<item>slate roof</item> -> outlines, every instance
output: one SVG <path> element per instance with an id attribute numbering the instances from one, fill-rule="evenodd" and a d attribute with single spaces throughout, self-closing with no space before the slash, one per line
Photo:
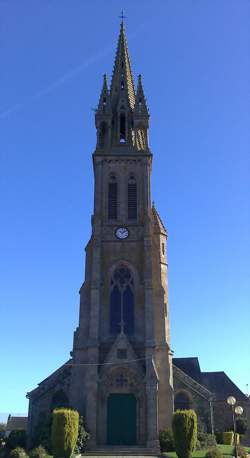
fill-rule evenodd
<path id="1" fill-rule="evenodd" d="M 31 399 L 35 398 L 39 396 L 55 385 L 56 383 L 66 379 L 70 377 L 71 371 L 71 367 L 72 359 L 69 359 L 68 361 L 57 369 L 51 374 L 41 382 L 40 382 L 36 388 L 26 394 L 26 398 Z"/>
<path id="2" fill-rule="evenodd" d="M 204 385 L 211 391 L 215 394 L 217 400 L 224 400 L 231 395 L 235 397 L 238 401 L 242 400 L 243 401 L 247 401 L 247 397 L 234 383 L 226 374 L 227 373 L 223 372 L 202 372 L 202 384 Z"/>
<path id="3" fill-rule="evenodd" d="M 189 357 L 185 358 L 173 358 L 173 364 L 176 366 L 192 378 L 198 382 L 201 383 L 201 372 L 198 358 L 196 357 Z"/>
<path id="4" fill-rule="evenodd" d="M 232 395 L 238 400 L 246 401 L 249 399 L 247 397 L 234 383 L 226 374 L 225 372 L 202 372 L 200 368 L 199 361 L 197 357 L 189 357 L 187 358 L 173 358 L 173 364 L 184 372 L 189 376 L 213 393 L 216 401 L 226 400 L 228 396 Z"/>
<path id="5" fill-rule="evenodd" d="M 24 416 L 13 416 L 9 415 L 7 422 L 6 429 L 6 431 L 21 430 L 26 430 L 27 428 L 27 424 L 28 418 Z"/>
<path id="6" fill-rule="evenodd" d="M 160 233 L 166 235 L 167 235 L 167 231 L 156 209 L 154 205 L 153 204 L 152 211 L 152 212 L 154 220 L 154 225 L 156 233 Z M 176 365 L 178 366 L 177 363 Z"/>

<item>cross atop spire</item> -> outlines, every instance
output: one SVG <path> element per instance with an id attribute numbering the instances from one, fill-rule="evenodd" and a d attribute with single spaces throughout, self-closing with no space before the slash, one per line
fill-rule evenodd
<path id="1" fill-rule="evenodd" d="M 124 20 L 126 17 L 124 14 L 123 10 L 122 8 L 121 15 L 119 17 L 121 20 L 122 25 L 124 21 Z"/>

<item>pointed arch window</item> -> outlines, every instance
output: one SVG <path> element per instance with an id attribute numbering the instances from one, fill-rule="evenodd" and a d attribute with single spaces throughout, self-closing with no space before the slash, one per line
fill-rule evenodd
<path id="1" fill-rule="evenodd" d="M 130 176 L 128 183 L 128 219 L 132 220 L 137 219 L 137 184 L 135 178 L 132 176 Z"/>
<path id="2" fill-rule="evenodd" d="M 115 176 L 111 174 L 108 186 L 108 219 L 117 219 L 117 206 L 118 188 L 117 181 Z"/>
<path id="3" fill-rule="evenodd" d="M 115 270 L 111 279 L 110 288 L 110 333 L 114 335 L 124 332 L 125 334 L 132 335 L 134 332 L 134 283 L 132 275 L 130 271 L 127 267 L 122 265 Z"/>
<path id="4" fill-rule="evenodd" d="M 121 113 L 120 116 L 120 133 L 119 137 L 120 143 L 125 143 L 126 141 L 126 120 L 125 113 Z"/>

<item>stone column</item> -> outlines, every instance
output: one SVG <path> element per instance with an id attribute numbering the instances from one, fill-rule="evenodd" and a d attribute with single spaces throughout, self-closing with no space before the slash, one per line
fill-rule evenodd
<path id="1" fill-rule="evenodd" d="M 158 416 L 158 382 L 149 381 L 146 385 L 147 403 L 147 447 L 154 449 L 157 455 L 159 451 L 159 439 Z"/>
<path id="2" fill-rule="evenodd" d="M 98 373 L 99 351 L 99 336 L 100 306 L 100 296 L 101 248 L 101 209 L 102 201 L 101 197 L 102 193 L 102 163 L 100 159 L 94 158 L 95 180 L 95 205 L 93 223 L 93 240 L 92 263 L 90 287 L 90 308 L 89 327 L 88 350 L 88 358 L 87 360 L 85 386 L 84 385 L 86 400 L 86 425 L 90 433 L 91 438 L 88 444 L 88 448 L 93 448 L 96 446 L 97 434 L 97 408 L 98 386 Z"/>
<path id="3" fill-rule="evenodd" d="M 97 379 L 98 375 L 97 371 L 98 365 L 88 366 L 85 385 L 86 395 L 86 428 L 89 432 L 91 437 L 88 443 L 88 448 L 92 449 L 96 446 L 97 438 L 97 397 L 98 395 L 97 390 L 98 390 Z M 95 349 L 89 349 L 89 353 L 93 355 L 93 360 L 96 360 L 97 352 Z M 92 361 L 92 358 L 89 358 L 89 361 Z"/>
<path id="4" fill-rule="evenodd" d="M 146 347 L 152 347 L 154 344 L 154 314 L 153 299 L 152 276 L 152 244 L 151 237 L 144 237 L 144 273 L 145 307 L 145 343 Z"/>

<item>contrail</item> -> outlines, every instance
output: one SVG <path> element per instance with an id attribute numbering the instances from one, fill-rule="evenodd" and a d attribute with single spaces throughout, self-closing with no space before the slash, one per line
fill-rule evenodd
<path id="1" fill-rule="evenodd" d="M 0 112 L 0 119 L 6 118 L 13 113 L 18 111 L 23 108 L 27 104 L 32 102 L 49 93 L 58 87 L 62 85 L 67 81 L 71 79 L 76 75 L 88 67 L 92 64 L 101 59 L 112 52 L 114 48 L 113 44 L 105 48 L 100 52 L 86 59 L 83 63 L 66 73 L 46 87 L 33 95 L 26 97 L 23 102 L 18 103 Z M 144 23 L 132 33 L 128 36 L 131 38 L 137 35 L 144 26 Z"/>
<path id="2" fill-rule="evenodd" d="M 39 91 L 33 95 L 26 97 L 22 103 L 18 103 L 1 112 L 0 113 L 0 119 L 5 118 L 24 107 L 28 103 L 30 103 L 49 93 L 69 80 L 89 66 L 107 55 L 112 51 L 113 47 L 109 46 L 99 53 L 87 59 L 81 64 L 63 75 L 59 78 L 43 89 Z"/>

